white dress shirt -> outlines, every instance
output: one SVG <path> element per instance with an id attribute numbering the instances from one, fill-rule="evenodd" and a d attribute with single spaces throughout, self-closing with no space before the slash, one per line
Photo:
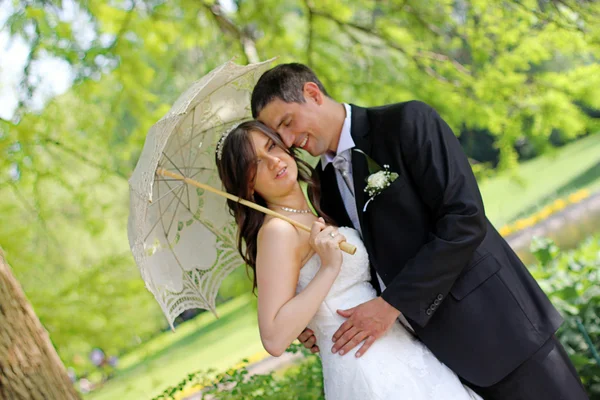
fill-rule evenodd
<path id="1" fill-rule="evenodd" d="M 328 152 L 321 155 L 321 162 L 323 171 L 329 163 L 333 162 L 336 155 L 341 154 L 349 161 L 348 173 L 351 179 L 353 179 L 352 172 L 352 149 L 356 146 L 351 135 L 351 108 L 348 104 L 343 103 L 346 113 L 340 136 L 336 153 Z M 359 232 L 362 238 L 362 232 L 358 218 L 356 203 L 353 197 L 342 195 L 343 202 L 349 216 L 353 224 L 355 229 Z M 341 193 L 347 192 L 346 185 L 340 171 L 335 169 L 336 178 L 340 192 Z M 400 314 L 399 319 L 402 324 L 409 329 L 414 332 L 411 326 L 406 319 L 403 314 Z M 376 275 L 382 291 L 387 288 L 377 272 Z M 354 190 L 361 190 L 359 187 Z"/>

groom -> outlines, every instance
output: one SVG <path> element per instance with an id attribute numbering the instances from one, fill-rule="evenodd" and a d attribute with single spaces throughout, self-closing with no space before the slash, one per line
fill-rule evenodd
<path id="1" fill-rule="evenodd" d="M 380 297 L 339 313 L 347 319 L 335 334 L 333 351 L 342 355 L 361 343 L 360 356 L 399 319 L 443 362 L 486 399 L 587 399 L 584 389 L 565 351 L 554 335 L 562 319 L 520 260 L 486 218 L 480 193 L 468 161 L 452 131 L 435 110 L 423 103 L 414 101 L 373 108 L 365 108 L 338 103 L 329 97 L 321 82 L 307 66 L 294 63 L 280 65 L 263 74 L 252 93 L 252 115 L 278 132 L 286 145 L 298 147 L 321 159 L 317 169 L 321 181 L 322 209 L 342 226 L 352 226 L 360 231 L 370 257 L 374 285 L 380 289 Z M 369 198 L 364 190 L 369 172 L 366 154 L 380 166 L 386 165 L 399 176 L 364 208 Z M 314 335 L 307 329 L 300 338 L 308 348 L 316 349 Z"/>

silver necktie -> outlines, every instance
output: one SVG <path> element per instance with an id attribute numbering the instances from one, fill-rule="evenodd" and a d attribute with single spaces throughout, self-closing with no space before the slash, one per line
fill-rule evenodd
<path id="1" fill-rule="evenodd" d="M 333 166 L 337 170 L 336 177 L 337 184 L 347 213 L 355 229 L 362 234 L 355 201 L 353 180 L 349 158 L 342 153 L 337 155 L 332 161 Z"/>
<path id="2" fill-rule="evenodd" d="M 343 154 L 339 154 L 335 156 L 332 162 L 334 168 L 338 170 L 342 176 L 342 177 L 353 198 L 355 196 L 354 191 L 354 187 L 352 179 L 349 172 L 350 168 L 349 162 Z"/>

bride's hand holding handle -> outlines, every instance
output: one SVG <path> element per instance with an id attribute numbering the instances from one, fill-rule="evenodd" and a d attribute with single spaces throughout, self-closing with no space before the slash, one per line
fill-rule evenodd
<path id="1" fill-rule="evenodd" d="M 321 268 L 333 268 L 339 272 L 343 258 L 340 248 L 340 243 L 345 242 L 346 238 L 340 233 L 338 231 L 336 227 L 326 225 L 322 217 L 313 223 L 309 240 L 310 245 L 319 256 L 321 260 Z"/>
<path id="2" fill-rule="evenodd" d="M 311 231 L 309 242 L 314 251 L 318 254 L 321 259 L 321 264 L 323 268 L 333 268 L 338 273 L 342 262 L 342 257 L 339 244 L 345 241 L 345 237 L 337 231 L 334 227 L 326 225 L 324 219 L 320 218 L 314 222 Z M 308 349 L 313 353 L 318 353 L 319 349 L 313 331 L 307 328 L 297 337 L 303 346 Z"/>

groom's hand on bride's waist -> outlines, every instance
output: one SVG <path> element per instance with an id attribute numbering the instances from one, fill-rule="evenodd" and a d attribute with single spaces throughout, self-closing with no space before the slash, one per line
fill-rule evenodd
<path id="1" fill-rule="evenodd" d="M 337 310 L 338 314 L 348 319 L 343 323 L 333 336 L 334 345 L 331 352 L 342 355 L 346 354 L 351 350 L 364 341 L 363 345 L 356 354 L 356 358 L 362 356 L 376 340 L 385 334 L 396 321 L 401 312 L 379 297 L 347 310 Z"/>

